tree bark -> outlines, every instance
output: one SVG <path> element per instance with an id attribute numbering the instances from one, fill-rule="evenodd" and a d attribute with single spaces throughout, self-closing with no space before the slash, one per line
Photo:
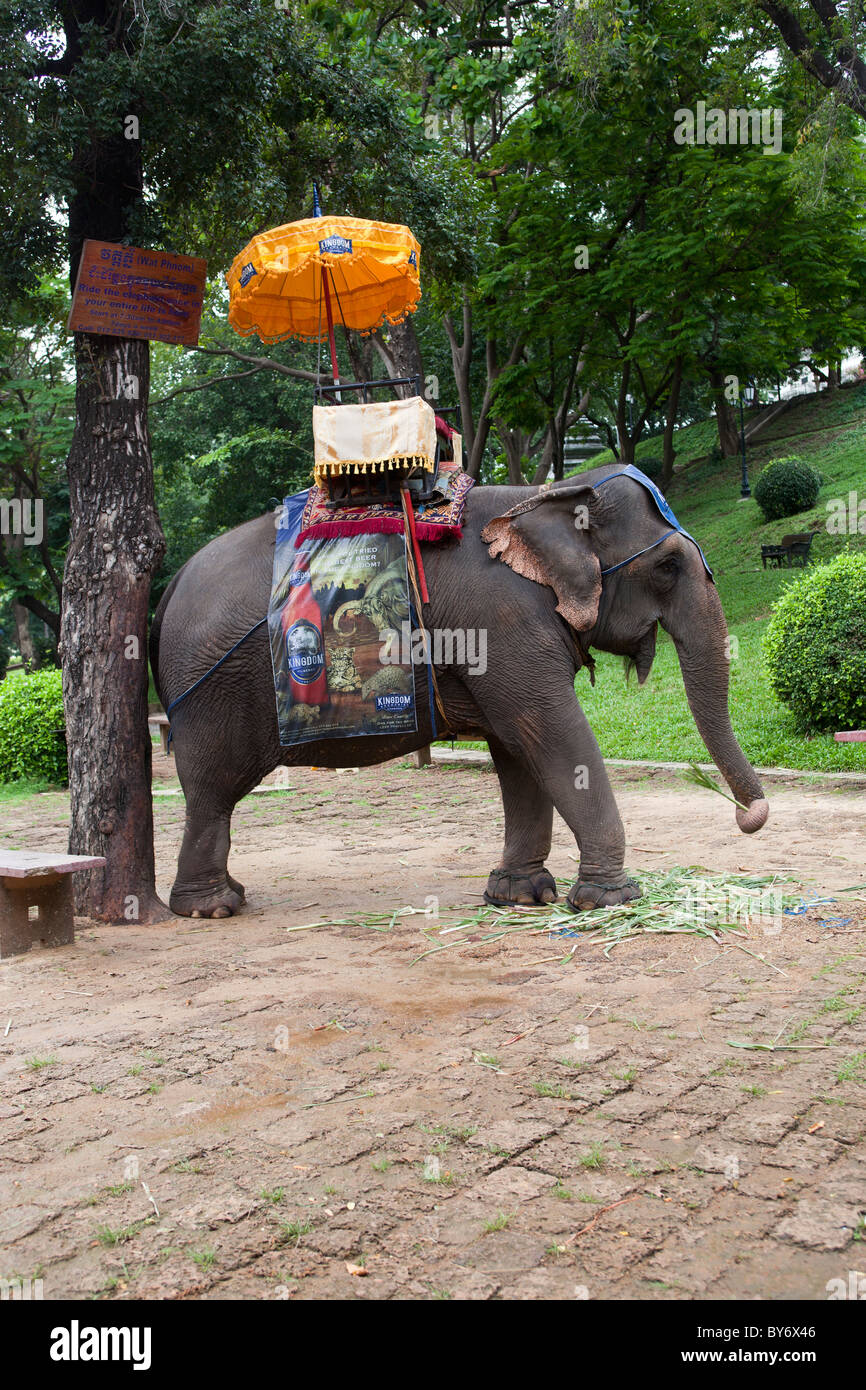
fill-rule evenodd
<path id="1" fill-rule="evenodd" d="M 21 603 L 17 595 L 12 600 L 12 612 L 16 630 L 16 638 L 25 671 L 30 671 L 38 669 L 40 662 L 30 629 L 28 609 Z M 20 559 L 24 549 L 24 532 L 10 536 L 7 542 L 8 550 Z M 24 491 L 19 483 L 15 489 L 15 497 L 24 504 Z"/>
<path id="2" fill-rule="evenodd" d="M 527 434 L 519 429 L 510 429 L 498 422 L 494 422 L 497 434 L 502 443 L 506 458 L 509 485 L 525 486 L 527 482 L 523 470 L 522 461 L 527 452 L 529 441 Z"/>
<path id="3" fill-rule="evenodd" d="M 623 365 L 617 397 L 615 412 L 618 456 L 626 465 L 634 463 L 634 450 L 635 444 L 629 422 L 629 391 L 631 375 L 631 362 L 626 360 Z M 632 328 L 630 327 L 628 338 L 630 339 Z M 632 308 L 632 320 L 635 314 Z"/>
<path id="4" fill-rule="evenodd" d="M 394 377 L 413 376 L 419 377 L 418 394 L 423 396 L 425 391 L 424 369 L 420 349 L 411 316 L 401 323 L 391 325 L 375 334 L 373 342 L 389 374 Z M 405 385 L 395 389 L 400 397 L 408 397 L 415 394 L 413 386 Z M 387 334 L 387 342 L 383 336 L 383 332 Z"/>
<path id="5" fill-rule="evenodd" d="M 720 448 L 724 457 L 736 456 L 739 451 L 739 435 L 736 414 L 724 393 L 724 377 L 721 372 L 713 371 L 710 378 L 712 386 Z"/>
<path id="6" fill-rule="evenodd" d="M 549 417 L 541 459 L 532 480 L 534 485 L 542 485 L 551 473 L 556 482 L 564 477 L 564 445 L 567 432 L 582 414 L 589 403 L 589 392 L 584 392 L 576 412 L 571 412 L 571 403 L 577 378 L 582 374 L 585 365 L 583 356 L 578 353 L 573 358 L 559 404 Z"/>
<path id="7" fill-rule="evenodd" d="M 147 723 L 147 612 L 151 579 L 163 556 L 165 544 L 155 506 L 147 410 L 149 387 L 149 344 L 143 340 L 75 334 L 76 421 L 67 464 L 70 488 L 70 540 L 64 574 L 60 645 L 70 778 L 70 852 L 106 856 L 106 869 L 76 876 L 75 910 L 100 920 L 140 922 L 164 920 L 170 913 L 156 897 L 151 790 L 151 748 Z M 119 115 L 116 135 L 97 134 L 85 123 L 71 162 L 68 236 L 70 283 L 73 289 L 85 238 L 121 243 L 130 234 L 131 216 L 144 199 L 141 141 L 124 137 Z M 83 27 L 94 26 L 89 41 L 97 53 L 108 54 L 121 39 L 134 47 L 122 8 L 102 0 L 73 0 L 61 7 L 71 72 L 81 59 Z M 133 93 L 124 111 L 136 111 Z"/>
<path id="8" fill-rule="evenodd" d="M 351 365 L 353 379 L 357 381 L 372 379 L 374 375 L 374 361 L 373 357 L 374 345 L 373 340 L 369 337 L 363 337 L 358 333 L 344 329 L 344 338 Z"/>
<path id="9" fill-rule="evenodd" d="M 472 350 L 472 321 L 471 308 L 468 299 L 464 296 L 463 311 L 463 339 L 459 344 L 450 314 L 446 314 L 443 321 L 449 341 L 453 370 L 461 412 L 461 416 L 464 457 L 468 462 L 474 454 L 475 426 L 470 381 Z"/>
<path id="10" fill-rule="evenodd" d="M 795 11 L 778 0 L 757 0 L 758 7 L 769 16 L 787 46 L 807 72 L 859 116 L 866 119 L 866 66 L 858 48 L 856 29 L 846 32 L 846 24 L 832 0 L 811 0 L 811 8 L 820 20 L 828 41 L 826 48 L 833 56 L 829 58 L 821 45 L 803 28 Z"/>
<path id="11" fill-rule="evenodd" d="M 666 413 L 666 420 L 663 441 L 663 458 L 662 483 L 664 490 L 668 487 L 672 478 L 675 453 L 673 446 L 673 438 L 677 415 L 678 405 L 682 382 L 683 368 L 683 358 L 677 357 L 674 367 L 674 373 L 668 398 Z"/>
<path id="12" fill-rule="evenodd" d="M 24 667 L 26 671 L 32 671 L 38 669 L 41 663 L 29 628 L 29 611 L 18 602 L 13 600 L 12 607 L 13 617 L 15 622 L 17 643 Z"/>
<path id="13" fill-rule="evenodd" d="M 145 922 L 165 919 L 169 912 L 156 897 L 151 790 L 151 747 L 147 723 L 147 612 L 151 578 L 164 554 L 164 540 L 155 506 L 146 401 L 149 387 L 149 345 L 146 341 L 77 334 L 75 342 L 77 376 L 76 423 L 67 464 L 70 485 L 71 531 L 64 576 L 61 649 L 71 792 L 70 853 L 106 856 L 107 868 L 77 878 L 76 911 L 100 920 Z"/>

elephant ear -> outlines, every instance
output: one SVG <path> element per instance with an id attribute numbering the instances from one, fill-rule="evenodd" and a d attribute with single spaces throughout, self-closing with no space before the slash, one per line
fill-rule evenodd
<path id="1" fill-rule="evenodd" d="M 549 485 L 502 515 L 492 519 L 481 532 L 481 537 L 488 545 L 491 558 L 499 558 L 518 574 L 553 590 L 557 598 L 557 610 L 573 629 L 584 633 L 596 624 L 602 585 L 600 564 L 591 546 L 590 532 L 599 497 L 589 484 L 555 488 Z"/>

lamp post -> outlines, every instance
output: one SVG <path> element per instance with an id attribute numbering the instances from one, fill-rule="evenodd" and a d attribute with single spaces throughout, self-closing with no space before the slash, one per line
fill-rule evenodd
<path id="1" fill-rule="evenodd" d="M 748 499 L 751 495 L 748 472 L 745 435 L 744 412 L 744 397 L 746 405 L 751 406 L 756 398 L 756 388 L 753 381 L 748 380 L 739 393 L 739 398 L 741 422 L 741 452 L 742 458 L 741 499 Z"/>

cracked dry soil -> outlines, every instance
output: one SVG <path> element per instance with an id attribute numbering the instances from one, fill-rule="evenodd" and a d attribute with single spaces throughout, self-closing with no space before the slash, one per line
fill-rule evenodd
<path id="1" fill-rule="evenodd" d="M 250 904 L 239 918 L 213 922 L 172 919 L 154 927 L 104 927 L 79 918 L 76 945 L 0 963 L 0 1278 L 42 1278 L 45 1298 L 826 1299 L 828 1281 L 866 1270 L 866 903 L 855 896 L 786 920 L 777 935 L 752 926 L 746 952 L 689 935 L 642 937 L 603 955 L 602 945 L 579 940 L 572 964 L 555 963 L 546 937 L 522 935 L 413 962 L 425 943 L 412 916 L 384 934 L 351 925 L 286 934 L 286 926 L 399 907 L 438 894 L 442 908 L 476 902 L 501 846 L 498 782 L 488 771 L 398 764 L 356 772 L 291 771 L 289 791 L 248 797 L 235 815 L 231 871 L 245 883 Z M 860 788 L 770 787 L 771 822 L 754 840 L 739 836 L 722 800 L 673 780 L 614 773 L 633 871 L 676 864 L 791 874 L 802 888 L 831 891 L 864 881 L 864 794 Z M 27 801 L 6 817 L 5 838 L 13 845 L 55 849 L 65 843 L 67 798 L 51 794 Z M 182 825 L 182 797 L 156 799 L 159 888 L 167 896 Z M 573 843 L 558 818 L 550 867 L 559 876 L 574 876 Z M 780 1035 L 798 1048 L 771 1052 L 731 1044 L 769 1043 Z M 174 763 L 157 756 L 156 780 L 168 787 Z M 821 926 L 823 912 L 852 917 L 844 926 Z"/>

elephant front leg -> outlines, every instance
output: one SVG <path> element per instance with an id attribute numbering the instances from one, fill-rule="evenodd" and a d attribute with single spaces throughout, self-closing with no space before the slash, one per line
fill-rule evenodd
<path id="1" fill-rule="evenodd" d="M 575 911 L 620 904 L 641 896 L 640 886 L 624 871 L 625 839 L 624 829 L 596 740 L 583 712 L 570 690 L 563 693 L 562 705 L 556 702 L 546 715 L 549 726 L 534 739 L 531 757 L 536 776 L 575 836 L 580 853 L 578 878 L 567 894 L 567 902 Z"/>
<path id="2" fill-rule="evenodd" d="M 509 754 L 496 740 L 490 738 L 489 745 L 500 783 L 505 819 L 505 844 L 499 865 L 491 871 L 484 896 L 487 902 L 496 905 L 520 904 L 529 905 L 552 902 L 558 897 L 555 880 L 544 865 L 550 851 L 552 834 L 553 803 L 549 795 L 536 782 L 526 767 Z"/>

